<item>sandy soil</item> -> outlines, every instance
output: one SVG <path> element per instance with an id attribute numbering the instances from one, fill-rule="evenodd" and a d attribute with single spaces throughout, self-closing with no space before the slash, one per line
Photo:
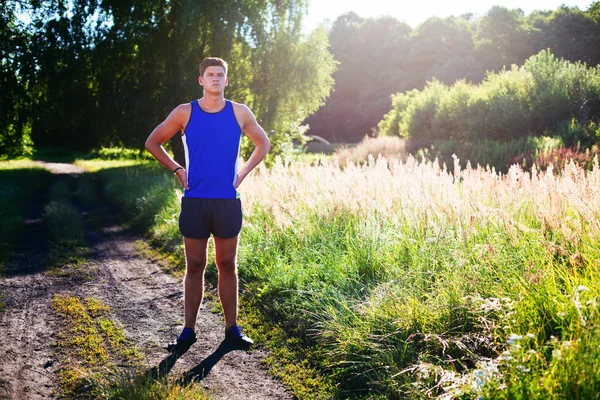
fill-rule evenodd
<path id="1" fill-rule="evenodd" d="M 44 273 L 44 261 L 47 248 L 47 234 L 41 221 L 41 216 L 45 199 L 40 195 L 27 207 L 26 226 L 21 242 L 0 285 L 0 292 L 4 293 L 6 307 L 0 317 L 0 399 L 40 399 L 57 397 L 56 371 L 60 368 L 51 345 L 58 325 L 50 307 L 50 301 L 55 292 L 97 297 L 110 306 L 112 318 L 123 327 L 128 339 L 144 357 L 148 368 L 164 365 L 173 365 L 170 375 L 183 377 L 203 387 L 216 399 L 293 399 L 292 395 L 284 390 L 281 383 L 267 374 L 261 362 L 266 353 L 259 345 L 251 352 L 234 349 L 224 344 L 224 321 L 222 315 L 213 313 L 206 307 L 202 307 L 198 317 L 197 332 L 198 340 L 189 351 L 180 357 L 170 356 L 164 348 L 166 343 L 173 340 L 180 331 L 183 318 L 183 296 L 181 279 L 168 275 L 154 262 L 140 255 L 135 249 L 135 242 L 141 239 L 136 233 L 123 229 L 114 218 L 114 210 L 106 209 L 104 217 L 105 225 L 100 231 L 86 227 L 86 238 L 90 251 L 84 268 L 93 278 L 89 281 L 53 277 Z M 64 174 L 59 179 L 76 179 L 81 170 L 70 164 L 45 164 L 54 173 Z"/>

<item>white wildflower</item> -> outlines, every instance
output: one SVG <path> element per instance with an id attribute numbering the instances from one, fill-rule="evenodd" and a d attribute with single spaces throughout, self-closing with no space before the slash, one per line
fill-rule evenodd
<path id="1" fill-rule="evenodd" d="M 553 349 L 552 356 L 554 358 L 560 360 L 562 359 L 562 354 L 561 350 L 557 349 L 555 349 L 554 351 Z"/>
<path id="2" fill-rule="evenodd" d="M 520 335 L 514 334 L 515 333 L 511 334 L 510 333 L 507 343 L 510 345 L 512 345 L 516 344 L 524 338 Z"/>
<path id="3" fill-rule="evenodd" d="M 520 372 L 525 373 L 529 372 L 530 370 L 531 369 L 524 367 L 526 366 L 520 365 L 516 368 L 518 368 Z"/>

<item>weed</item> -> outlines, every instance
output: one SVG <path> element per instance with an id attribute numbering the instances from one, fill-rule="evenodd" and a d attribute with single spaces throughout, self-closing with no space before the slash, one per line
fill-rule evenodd
<path id="1" fill-rule="evenodd" d="M 115 325 L 109 316 L 109 308 L 96 298 L 81 298 L 64 294 L 58 294 L 53 297 L 51 304 L 54 313 L 60 317 L 60 326 L 58 340 L 56 344 L 63 366 L 59 373 L 61 387 L 65 396 L 80 396 L 90 398 L 98 397 L 106 384 L 111 374 L 115 373 L 115 361 L 122 360 L 130 364 L 140 361 L 140 355 L 128 345 L 123 330 Z"/>

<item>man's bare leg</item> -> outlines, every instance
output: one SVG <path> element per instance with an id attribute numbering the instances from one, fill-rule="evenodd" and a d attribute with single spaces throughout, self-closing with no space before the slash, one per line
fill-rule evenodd
<path id="1" fill-rule="evenodd" d="M 225 316 L 226 322 L 226 330 L 237 324 L 238 308 L 238 287 L 237 264 L 237 254 L 238 236 L 226 239 L 214 237 L 215 249 L 215 258 L 219 273 L 218 282 L 218 287 L 219 295 Z"/>
<path id="2" fill-rule="evenodd" d="M 186 264 L 186 274 L 184 280 L 184 302 L 185 328 L 195 329 L 196 320 L 199 308 L 202 302 L 204 291 L 204 274 L 207 262 L 207 249 L 208 239 L 193 239 L 184 237 Z"/>

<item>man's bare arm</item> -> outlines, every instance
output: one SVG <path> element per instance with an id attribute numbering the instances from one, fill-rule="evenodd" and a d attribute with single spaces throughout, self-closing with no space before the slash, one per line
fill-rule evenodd
<path id="1" fill-rule="evenodd" d="M 173 171 L 181 166 L 173 160 L 165 150 L 163 144 L 177 133 L 184 129 L 189 117 L 191 111 L 189 104 L 181 104 L 173 110 L 165 120 L 154 129 L 146 141 L 145 146 L 148 151 L 163 165 Z M 187 172 L 183 169 L 179 169 L 176 173 L 185 188 L 189 189 L 187 182 Z"/>
<path id="2" fill-rule="evenodd" d="M 243 180 L 264 158 L 271 148 L 270 142 L 265 132 L 257 122 L 255 117 L 248 107 L 240 104 L 238 107 L 240 118 L 240 124 L 243 131 L 254 143 L 256 147 L 250 157 L 239 171 L 237 177 L 235 188 L 237 189 Z"/>

